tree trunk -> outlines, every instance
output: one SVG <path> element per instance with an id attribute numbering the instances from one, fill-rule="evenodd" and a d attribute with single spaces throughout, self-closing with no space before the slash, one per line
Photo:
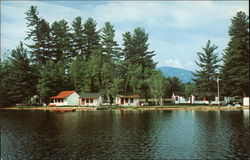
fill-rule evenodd
<path id="1" fill-rule="evenodd" d="M 127 89 L 129 78 L 129 76 L 126 81 L 125 88 L 125 94 L 127 94 Z"/>
<path id="2" fill-rule="evenodd" d="M 161 95 L 160 100 L 160 106 L 163 106 L 163 99 Z"/>

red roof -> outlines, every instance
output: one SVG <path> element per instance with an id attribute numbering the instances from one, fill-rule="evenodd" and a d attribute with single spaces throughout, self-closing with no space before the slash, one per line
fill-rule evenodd
<path id="1" fill-rule="evenodd" d="M 61 91 L 57 96 L 49 97 L 52 98 L 65 98 L 69 96 L 76 91 Z"/>

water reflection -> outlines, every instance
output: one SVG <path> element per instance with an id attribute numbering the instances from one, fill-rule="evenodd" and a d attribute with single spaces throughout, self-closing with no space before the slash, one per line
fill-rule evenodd
<path id="1" fill-rule="evenodd" d="M 78 159 L 171 159 L 220 159 L 230 158 L 237 159 L 247 159 L 249 151 L 249 116 L 239 111 L 138 111 L 124 111 L 120 112 L 116 111 L 78 112 L 59 113 L 43 112 L 17 111 L 15 112 L 5 111 L 1 111 L 0 116 L 2 132 L 1 133 L 1 149 L 3 159 Z"/>

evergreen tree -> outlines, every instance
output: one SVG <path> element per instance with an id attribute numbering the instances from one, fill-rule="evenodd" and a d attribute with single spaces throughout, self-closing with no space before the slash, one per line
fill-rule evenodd
<path id="1" fill-rule="evenodd" d="M 64 90 L 70 90 L 74 88 L 70 86 L 69 78 L 67 74 L 65 72 L 65 67 L 64 63 L 60 61 L 56 63 L 54 61 L 50 60 L 46 62 L 45 66 L 39 69 L 39 77 L 37 85 L 37 90 L 39 94 L 45 103 L 49 103 L 48 98 L 57 94 L 61 91 Z"/>
<path id="2" fill-rule="evenodd" d="M 99 47 L 100 38 L 99 33 L 99 32 L 96 28 L 97 23 L 92 19 L 94 18 L 88 18 L 84 24 L 83 27 L 84 25 L 84 31 L 83 29 L 84 37 L 84 44 L 85 42 L 84 49 L 84 58 L 88 60 L 91 55 L 92 52 Z"/>
<path id="3" fill-rule="evenodd" d="M 182 92 L 181 87 L 181 82 L 179 78 L 175 77 L 167 77 L 165 80 L 165 85 L 166 83 L 165 90 L 165 95 L 167 98 L 171 98 L 173 93 L 178 94 L 180 94 L 181 90 Z"/>
<path id="4" fill-rule="evenodd" d="M 35 87 L 34 87 L 36 83 L 36 77 L 34 68 L 31 66 L 30 61 L 27 54 L 27 50 L 24 47 L 22 42 L 20 42 L 20 45 L 16 47 L 18 48 L 12 50 L 11 53 L 11 57 L 6 71 L 8 72 L 5 76 L 7 77 L 3 77 L 6 93 L 8 97 L 9 103 L 11 105 L 17 103 L 23 103 L 27 104 L 30 97 L 34 95 L 36 92 Z"/>
<path id="5" fill-rule="evenodd" d="M 51 43 L 53 48 L 52 51 L 55 62 L 61 61 L 65 61 L 64 62 L 71 59 L 74 55 L 72 55 L 70 51 L 71 51 L 70 38 L 71 35 L 69 31 L 70 30 L 68 24 L 65 20 L 61 20 L 59 21 L 55 21 L 52 25 L 51 29 L 52 39 Z"/>
<path id="6" fill-rule="evenodd" d="M 9 106 L 13 103 L 8 95 L 9 95 L 8 90 L 12 85 L 13 84 L 10 84 L 8 79 L 10 76 L 10 69 L 11 63 L 10 65 L 10 60 L 4 60 L 4 61 L 0 63 L 0 89 L 1 87 L 0 92 L 0 107 L 4 107 Z"/>
<path id="7" fill-rule="evenodd" d="M 240 11 L 236 15 L 231 21 L 232 24 L 229 28 L 229 36 L 231 37 L 228 46 L 225 50 L 225 55 L 224 53 L 223 59 L 224 65 L 222 66 L 221 75 L 221 83 L 222 94 L 226 96 L 249 96 L 249 18 L 245 13 Z"/>
<path id="8" fill-rule="evenodd" d="M 27 45 L 31 50 L 31 56 L 33 60 L 39 64 L 45 64 L 47 60 L 51 59 L 52 56 L 51 51 L 51 47 L 50 43 L 51 39 L 50 32 L 50 27 L 48 22 L 44 19 L 38 16 L 39 13 L 36 6 L 31 6 L 29 10 L 25 13 L 27 17 L 26 16 L 27 23 L 27 27 L 29 27 L 30 28 L 27 35 L 26 39 L 34 41 L 33 42 L 33 44 Z"/>
<path id="9" fill-rule="evenodd" d="M 75 90 L 79 93 L 85 90 L 84 87 L 88 83 L 86 75 L 87 69 L 87 65 L 85 61 L 84 61 L 82 56 L 77 56 L 77 58 L 71 62 L 69 70 L 69 72 L 71 79 L 71 86 L 73 86 L 74 90 Z"/>
<path id="10" fill-rule="evenodd" d="M 82 22 L 82 18 L 80 17 L 76 17 L 72 24 L 72 29 L 71 29 L 73 32 L 71 38 L 72 36 L 72 47 L 73 51 L 72 51 L 74 56 L 80 55 L 83 56 L 84 54 L 84 47 L 85 43 L 84 38 L 84 30 Z"/>
<path id="11" fill-rule="evenodd" d="M 102 29 L 101 40 L 101 44 L 103 48 L 103 53 L 105 53 L 110 57 L 115 59 L 116 60 L 120 59 L 121 58 L 121 54 L 120 49 L 118 46 L 118 43 L 114 40 L 115 36 L 115 33 L 114 26 L 109 23 L 111 22 L 106 22 L 104 27 Z"/>
<path id="12" fill-rule="evenodd" d="M 217 87 L 216 82 L 218 75 L 218 71 L 219 67 L 218 62 L 221 60 L 218 58 L 218 54 L 214 53 L 214 52 L 217 48 L 217 46 L 213 45 L 211 47 L 211 43 L 209 39 L 205 47 L 202 48 L 204 52 L 199 52 L 197 53 L 199 62 L 195 61 L 195 62 L 200 68 L 200 70 L 196 70 L 196 71 L 197 72 L 192 74 L 197 78 L 193 79 L 197 87 L 197 90 L 199 94 L 199 96 L 203 97 L 207 97 L 210 101 L 211 100 L 213 99 L 217 92 Z"/>
<path id="13" fill-rule="evenodd" d="M 147 80 L 150 76 L 151 71 L 155 68 L 156 62 L 155 64 L 152 58 L 155 54 L 154 55 L 154 51 L 148 51 L 148 47 L 149 45 L 147 41 L 148 41 L 148 34 L 146 34 L 144 29 L 140 28 L 136 28 L 132 36 L 130 32 L 126 32 L 123 36 L 124 44 L 123 42 L 124 48 L 123 50 L 125 58 L 125 61 L 134 65 L 141 65 L 142 67 L 142 75 L 140 80 L 141 82 L 141 93 L 143 93 L 146 100 L 147 102 L 148 98 L 148 91 L 149 87 L 147 81 Z"/>

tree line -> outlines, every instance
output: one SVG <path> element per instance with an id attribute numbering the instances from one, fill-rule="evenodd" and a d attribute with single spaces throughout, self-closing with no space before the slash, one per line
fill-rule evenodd
<path id="1" fill-rule="evenodd" d="M 218 53 L 215 53 L 215 51 L 218 47 L 209 40 L 206 45 L 202 48 L 203 52 L 197 52 L 198 59 L 195 63 L 199 66 L 200 70 L 198 70 L 194 73 L 195 79 L 194 78 L 195 86 L 194 92 L 197 92 L 197 95 L 204 97 L 206 97 L 210 100 L 217 95 L 217 84 L 219 80 L 221 95 L 224 96 L 237 96 L 242 97 L 249 96 L 249 16 L 247 16 L 245 12 L 240 11 L 236 13 L 236 16 L 231 19 L 231 26 L 229 26 L 228 32 L 230 39 L 227 46 L 224 51 L 222 58 L 218 58 Z M 222 65 L 218 62 L 222 61 Z"/>
<path id="2" fill-rule="evenodd" d="M 248 63 L 249 51 L 248 40 L 248 18 L 245 13 L 239 11 L 232 21 L 232 25 L 229 30 L 229 34 L 231 39 L 223 57 L 224 66 L 217 65 L 220 60 L 213 52 L 217 47 L 210 42 L 203 48 L 204 52 L 198 53 L 200 70 L 195 73 L 194 83 L 182 84 L 178 78 L 174 77 L 170 77 L 166 78 L 156 67 L 157 63 L 153 61 L 154 51 L 149 50 L 148 35 L 143 28 L 139 27 L 130 32 L 126 32 L 122 35 L 123 39 L 122 48 L 115 40 L 115 31 L 114 27 L 110 22 L 106 22 L 101 29 L 97 29 L 97 23 L 92 17 L 84 21 L 81 17 L 76 17 L 71 24 L 64 20 L 55 21 L 51 25 L 44 18 L 40 16 L 36 6 L 31 6 L 29 10 L 25 12 L 28 31 L 25 40 L 29 42 L 27 45 L 22 42 L 14 49 L 10 51 L 10 56 L 6 59 L 1 61 L 0 66 L 1 92 L 0 91 L 1 101 L 0 106 L 9 106 L 19 103 L 28 103 L 31 97 L 35 95 L 39 95 L 43 102 L 48 103 L 49 97 L 54 95 L 63 90 L 75 90 L 78 92 L 100 92 L 106 101 L 112 103 L 116 94 L 140 94 L 146 101 L 150 98 L 158 99 L 157 103 L 163 104 L 163 98 L 170 98 L 173 92 L 182 92 L 187 98 L 191 93 L 196 92 L 201 96 L 211 97 L 216 93 L 214 88 L 217 75 L 221 75 L 221 81 L 224 95 L 247 95 L 248 79 L 246 76 L 249 72 Z M 232 84 L 235 84 L 235 90 L 231 93 Z"/>

